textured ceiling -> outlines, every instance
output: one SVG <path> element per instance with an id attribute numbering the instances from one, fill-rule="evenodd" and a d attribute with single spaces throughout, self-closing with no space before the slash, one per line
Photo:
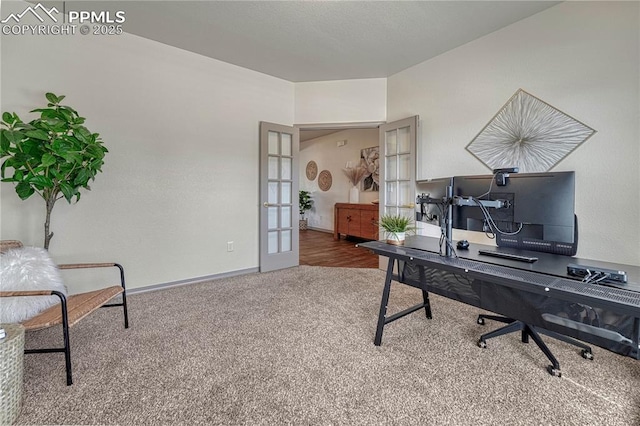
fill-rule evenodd
<path id="1" fill-rule="evenodd" d="M 66 1 L 66 10 L 122 10 L 126 12 L 124 31 L 253 70 L 294 82 L 386 77 L 539 12 L 560 2 L 532 1 L 245 1 L 101 1 L 82 2 Z"/>

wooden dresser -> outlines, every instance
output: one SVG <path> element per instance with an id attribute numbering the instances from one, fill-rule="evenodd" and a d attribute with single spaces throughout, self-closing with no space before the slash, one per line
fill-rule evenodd
<path id="1" fill-rule="evenodd" d="M 379 206 L 376 204 L 364 204 L 336 203 L 334 209 L 334 240 L 338 240 L 341 234 L 367 239 L 374 240 L 378 240 L 378 230 Z"/>

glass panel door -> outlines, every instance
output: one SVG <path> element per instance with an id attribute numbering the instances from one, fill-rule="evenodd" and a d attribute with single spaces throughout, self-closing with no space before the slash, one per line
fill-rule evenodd
<path id="1" fill-rule="evenodd" d="M 298 216 L 299 207 L 295 195 L 298 190 L 297 166 L 299 147 L 298 130 L 291 127 L 262 122 L 260 126 L 261 189 L 260 240 L 260 268 L 262 272 L 294 266 L 298 265 L 298 252 L 299 238 L 297 223 L 294 218 Z"/>
<path id="2" fill-rule="evenodd" d="M 380 134 L 382 139 L 381 144 L 384 149 L 384 170 L 382 174 L 384 189 L 384 201 L 382 205 L 381 214 L 406 216 L 413 218 L 415 202 L 415 152 L 417 125 L 418 117 L 416 116 L 381 126 Z"/>

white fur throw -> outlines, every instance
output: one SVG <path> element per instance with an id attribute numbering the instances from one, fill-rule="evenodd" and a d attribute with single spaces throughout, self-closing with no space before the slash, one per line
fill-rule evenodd
<path id="1" fill-rule="evenodd" d="M 58 269 L 46 250 L 34 247 L 25 247 L 10 250 L 0 256 L 0 291 L 47 290 L 55 290 L 67 295 L 67 290 L 63 283 Z M 60 302 L 59 296 L 36 296 L 4 297 L 0 298 L 0 323 L 19 323 L 32 317 L 51 306 Z"/>

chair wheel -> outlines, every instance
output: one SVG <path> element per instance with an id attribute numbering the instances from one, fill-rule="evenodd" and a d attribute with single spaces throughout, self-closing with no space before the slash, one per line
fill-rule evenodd
<path id="1" fill-rule="evenodd" d="M 547 371 L 553 376 L 557 377 L 561 377 L 562 375 L 560 369 L 556 369 L 553 365 L 548 365 L 547 367 Z"/>
<path id="2" fill-rule="evenodd" d="M 485 349 L 487 348 L 487 344 L 485 340 L 480 339 L 479 341 L 478 339 L 477 345 L 481 348 Z"/>
<path id="3" fill-rule="evenodd" d="M 581 356 L 586 359 L 591 360 L 595 359 L 594 358 L 594 356 L 590 349 L 583 349 L 581 352 Z"/>
<path id="4" fill-rule="evenodd" d="M 480 317 L 478 317 L 477 322 L 477 324 L 481 325 L 485 325 L 485 321 L 484 318 Z"/>

